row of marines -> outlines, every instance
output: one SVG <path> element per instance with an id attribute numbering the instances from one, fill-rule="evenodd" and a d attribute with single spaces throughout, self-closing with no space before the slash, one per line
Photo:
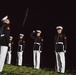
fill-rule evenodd
<path id="1" fill-rule="evenodd" d="M 2 72 L 6 57 L 7 54 L 7 62 L 6 60 L 7 64 L 11 64 L 11 55 L 13 43 L 12 39 L 13 41 L 13 37 L 11 36 L 10 35 L 10 29 L 11 31 L 10 26 L 10 19 L 9 21 L 8 16 L 4 16 L 6 17 L 2 18 L 1 22 L 2 20 L 3 23 L 2 27 L 0 29 L 0 72 Z M 54 49 L 56 56 L 56 64 L 57 68 L 56 68 L 58 73 L 65 73 L 65 55 L 67 48 L 67 40 L 66 36 L 62 33 L 63 29 L 63 27 L 62 26 L 58 26 L 56 27 L 57 31 L 57 34 L 54 39 L 55 51 Z M 37 31 L 34 31 L 31 33 L 31 37 L 34 41 L 33 54 L 33 61 L 34 69 L 40 69 L 40 56 L 42 52 L 43 42 L 43 38 L 41 36 L 42 31 L 40 30 L 35 30 Z M 21 66 L 22 66 L 23 56 L 23 52 L 25 48 L 25 41 L 23 40 L 24 36 L 24 34 L 19 34 L 20 37 L 18 43 L 18 49 L 17 53 L 18 59 L 18 65 Z M 36 36 L 35 34 L 36 32 Z"/>

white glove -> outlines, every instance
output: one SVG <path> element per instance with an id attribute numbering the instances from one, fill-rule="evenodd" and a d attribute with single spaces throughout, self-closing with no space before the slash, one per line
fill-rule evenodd
<path id="1" fill-rule="evenodd" d="M 9 43 L 8 46 L 11 47 L 11 43 Z"/>
<path id="2" fill-rule="evenodd" d="M 66 53 L 66 50 L 63 51 Z"/>
<path id="3" fill-rule="evenodd" d="M 35 33 L 35 31 L 33 29 L 33 33 Z"/>
<path id="4" fill-rule="evenodd" d="M 42 53 L 42 51 L 39 52 Z"/>

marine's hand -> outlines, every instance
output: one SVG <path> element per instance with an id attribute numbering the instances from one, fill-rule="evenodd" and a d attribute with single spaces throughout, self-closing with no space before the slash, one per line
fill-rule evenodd
<path id="1" fill-rule="evenodd" d="M 39 52 L 42 53 L 42 51 Z"/>
<path id="2" fill-rule="evenodd" d="M 43 42 L 43 39 L 40 40 Z"/>
<path id="3" fill-rule="evenodd" d="M 35 33 L 35 30 L 33 30 L 33 33 Z"/>
<path id="4" fill-rule="evenodd" d="M 63 51 L 66 53 L 66 50 Z"/>

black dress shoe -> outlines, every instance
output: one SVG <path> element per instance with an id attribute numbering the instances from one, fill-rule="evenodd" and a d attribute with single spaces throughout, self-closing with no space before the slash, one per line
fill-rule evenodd
<path id="1" fill-rule="evenodd" d="M 56 73 L 60 74 L 60 72 L 58 72 Z"/>
<path id="2" fill-rule="evenodd" d="M 64 75 L 66 73 L 60 73 Z"/>

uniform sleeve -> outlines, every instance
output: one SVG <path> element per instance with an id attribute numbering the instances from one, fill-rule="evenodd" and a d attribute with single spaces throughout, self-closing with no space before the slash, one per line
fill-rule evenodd
<path id="1" fill-rule="evenodd" d="M 56 51 L 56 35 L 54 38 L 54 47 Z"/>
<path id="2" fill-rule="evenodd" d="M 2 32 L 3 27 L 1 27 L 0 30 L 0 34 L 1 36 Z"/>
<path id="3" fill-rule="evenodd" d="M 8 27 L 5 27 L 5 35 L 7 42 L 8 43 L 9 43 L 10 31 L 10 26 L 6 26 Z"/>
<path id="4" fill-rule="evenodd" d="M 11 50 L 13 50 L 13 41 L 11 45 Z"/>
<path id="5" fill-rule="evenodd" d="M 19 47 L 20 43 L 20 39 L 18 42 L 18 51 L 20 51 L 20 45 Z"/>
<path id="6" fill-rule="evenodd" d="M 42 52 L 43 48 L 43 38 L 41 38 L 41 49 L 40 49 Z"/>
<path id="7" fill-rule="evenodd" d="M 67 50 L 67 38 L 64 34 L 64 50 Z"/>
<path id="8" fill-rule="evenodd" d="M 32 32 L 30 36 L 31 38 L 35 39 L 34 33 Z"/>
<path id="9" fill-rule="evenodd" d="M 5 25 L 2 25 L 2 27 L 0 29 L 0 37 L 3 32 L 4 26 Z"/>
<path id="10" fill-rule="evenodd" d="M 25 41 L 23 41 L 23 52 L 25 48 Z"/>

